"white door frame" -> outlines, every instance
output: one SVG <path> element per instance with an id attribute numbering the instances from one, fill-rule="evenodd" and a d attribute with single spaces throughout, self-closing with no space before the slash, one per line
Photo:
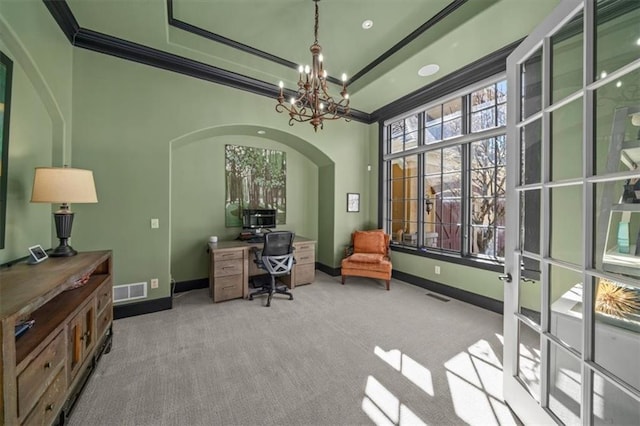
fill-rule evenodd
<path id="1" fill-rule="evenodd" d="M 504 280 L 504 354 L 503 361 L 504 377 L 503 381 L 505 401 L 525 424 L 556 424 L 554 419 L 534 398 L 518 379 L 519 311 L 519 284 L 522 279 L 520 265 L 521 253 L 519 240 L 520 218 L 520 193 L 515 188 L 520 185 L 520 129 L 518 125 L 521 111 L 520 94 L 521 83 L 520 66 L 525 60 L 542 46 L 543 50 L 542 69 L 542 103 L 543 109 L 549 105 L 548 90 L 550 66 L 549 59 L 550 36 L 570 20 L 584 5 L 584 0 L 563 0 L 552 12 L 510 55 L 507 60 L 507 77 L 508 91 L 507 109 L 507 145 L 506 205 L 505 276 L 511 276 L 511 281 Z M 542 340 L 540 377 L 541 383 L 541 402 L 546 406 L 548 350 Z M 542 122 L 542 160 L 544 164 L 546 158 L 544 138 L 548 138 L 550 125 L 543 113 Z M 541 312 L 548 307 L 548 298 L 542 284 Z M 549 237 L 541 232 L 540 256 L 545 256 L 545 241 Z M 542 181 L 547 174 L 548 166 L 542 164 Z M 541 274 L 541 280 L 546 280 L 545 274 Z M 544 319 L 541 329 L 545 329 Z M 541 220 L 546 220 L 542 213 Z M 588 19 L 585 15 L 585 26 Z"/>

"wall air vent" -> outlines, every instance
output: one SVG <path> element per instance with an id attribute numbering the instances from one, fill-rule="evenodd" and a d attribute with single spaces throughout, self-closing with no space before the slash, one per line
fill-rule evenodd
<path id="1" fill-rule="evenodd" d="M 119 285 L 113 287 L 113 301 L 114 303 L 133 300 L 138 299 L 147 298 L 147 282 L 139 282 L 135 283 Z"/>

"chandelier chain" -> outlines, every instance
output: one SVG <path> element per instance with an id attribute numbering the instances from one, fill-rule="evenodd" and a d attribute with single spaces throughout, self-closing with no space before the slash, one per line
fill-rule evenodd
<path id="1" fill-rule="evenodd" d="M 319 21 L 318 2 L 318 0 L 314 0 L 315 8 L 315 17 L 314 36 L 315 42 L 317 45 L 318 41 L 318 37 Z"/>

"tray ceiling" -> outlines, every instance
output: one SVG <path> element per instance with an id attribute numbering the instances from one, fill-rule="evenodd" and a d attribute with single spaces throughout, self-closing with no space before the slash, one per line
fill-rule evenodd
<path id="1" fill-rule="evenodd" d="M 523 37 L 558 4 L 559 0 L 331 0 L 321 0 L 319 4 L 319 23 L 318 40 L 323 48 L 326 67 L 332 77 L 337 78 L 345 71 L 351 80 L 349 86 L 352 108 L 369 113 L 435 81 L 471 62 Z M 311 58 L 309 47 L 313 41 L 314 5 L 310 0 L 68 0 L 67 4 L 80 27 L 196 61 L 274 85 L 283 80 L 287 88 L 294 88 L 297 78 L 296 64 L 308 64 Z M 441 70 L 430 77 L 420 77 L 417 70 L 428 64 L 438 64 Z M 362 22 L 368 19 L 373 20 L 373 28 L 366 30 L 362 28 Z"/>

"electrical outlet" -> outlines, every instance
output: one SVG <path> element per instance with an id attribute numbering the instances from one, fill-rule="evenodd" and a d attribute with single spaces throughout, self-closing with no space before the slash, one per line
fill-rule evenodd
<path id="1" fill-rule="evenodd" d="M 159 219 L 157 218 L 152 218 L 151 221 L 151 227 L 152 229 L 156 229 L 159 228 Z"/>
<path id="2" fill-rule="evenodd" d="M 153 278 L 151 279 L 151 283 L 150 285 L 152 289 L 157 289 L 159 285 L 159 281 L 158 278 Z"/>
<path id="3" fill-rule="evenodd" d="M 435 266 L 435 274 L 439 275 L 441 271 L 440 268 L 440 266 Z"/>

